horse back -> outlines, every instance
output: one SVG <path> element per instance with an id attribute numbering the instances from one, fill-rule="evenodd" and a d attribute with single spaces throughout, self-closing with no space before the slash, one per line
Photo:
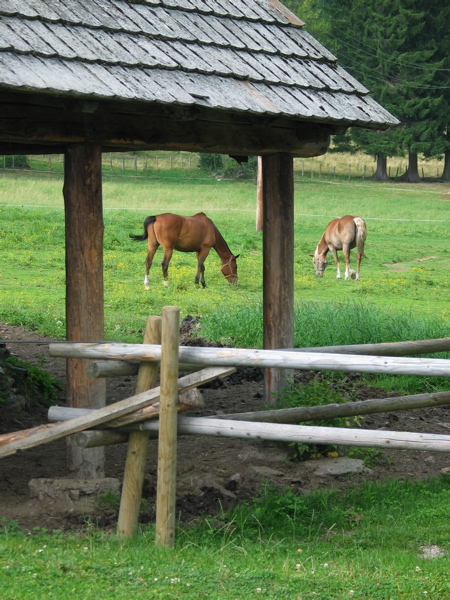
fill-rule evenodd
<path id="1" fill-rule="evenodd" d="M 154 232 L 159 244 L 166 248 L 173 248 L 179 251 L 186 252 L 196 252 L 205 246 L 212 247 L 215 242 L 215 227 L 211 220 L 203 213 L 198 213 L 192 216 L 187 217 L 170 213 L 165 213 L 157 216 L 154 225 Z"/>
<path id="2" fill-rule="evenodd" d="M 326 243 L 329 247 L 332 246 L 338 250 L 342 249 L 343 245 L 348 245 L 353 249 L 356 245 L 358 230 L 358 226 L 355 219 L 360 219 L 364 223 L 359 217 L 355 217 L 351 215 L 346 215 L 342 217 L 334 219 L 329 223 L 324 234 Z"/>

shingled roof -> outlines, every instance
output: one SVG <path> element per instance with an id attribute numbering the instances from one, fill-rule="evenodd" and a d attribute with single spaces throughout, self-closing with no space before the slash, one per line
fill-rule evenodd
<path id="1" fill-rule="evenodd" d="M 0 90 L 5 90 L 98 100 L 130 101 L 182 107 L 195 107 L 261 116 L 278 116 L 309 122 L 359 126 L 381 129 L 397 123 L 396 119 L 370 97 L 367 89 L 338 65 L 336 59 L 304 29 L 303 23 L 276 0 L 32 0 L 0 0 Z"/>

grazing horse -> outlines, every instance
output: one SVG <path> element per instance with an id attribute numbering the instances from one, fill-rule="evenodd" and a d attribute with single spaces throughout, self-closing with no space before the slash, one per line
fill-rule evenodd
<path id="1" fill-rule="evenodd" d="M 156 250 L 161 245 L 164 251 L 164 255 L 162 263 L 163 278 L 166 286 L 168 277 L 168 268 L 174 249 L 183 252 L 196 252 L 198 264 L 195 280 L 196 286 L 201 282 L 202 286 L 206 287 L 204 276 L 204 262 L 213 247 L 222 261 L 221 271 L 229 283 L 237 283 L 238 278 L 236 260 L 238 256 L 233 255 L 224 239 L 214 224 L 205 214 L 201 212 L 189 217 L 168 213 L 147 217 L 144 222 L 144 235 L 129 234 L 131 238 L 137 241 L 142 241 L 148 239 L 148 254 L 146 260 L 146 272 L 144 280 L 145 289 L 149 289 L 149 273 Z"/>
<path id="2" fill-rule="evenodd" d="M 341 273 L 337 251 L 342 249 L 346 265 L 345 276 L 345 280 L 353 279 L 360 280 L 360 266 L 361 260 L 364 256 L 364 246 L 367 234 L 366 224 L 362 218 L 347 215 L 333 220 L 328 225 L 318 244 L 314 254 L 311 254 L 316 270 L 316 277 L 322 277 L 327 265 L 326 255 L 330 251 L 332 252 L 337 269 L 337 278 L 341 279 Z M 356 272 L 350 267 L 350 250 L 356 247 L 357 251 L 357 259 Z"/>

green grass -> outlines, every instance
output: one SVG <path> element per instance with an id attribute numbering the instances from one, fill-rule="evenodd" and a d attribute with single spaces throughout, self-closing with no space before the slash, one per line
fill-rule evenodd
<path id="1" fill-rule="evenodd" d="M 154 527 L 146 527 L 135 541 L 124 542 L 111 535 L 100 532 L 88 524 L 85 534 L 34 531 L 29 535 L 18 532 L 13 523 L 4 523 L 0 537 L 1 570 L 0 593 L 3 600 L 59 599 L 71 594 L 88 599 L 127 599 L 133 596 L 158 600 L 200 598 L 234 600 L 286 598 L 290 600 L 341 600 L 345 598 L 380 600 L 414 600 L 425 597 L 435 600 L 447 600 L 450 596 L 449 568 L 450 530 L 448 519 L 448 504 L 450 500 L 450 481 L 446 476 L 429 482 L 368 484 L 344 494 L 330 491 L 298 496 L 287 490 L 283 493 L 263 488 L 260 498 L 220 516 L 215 520 L 201 520 L 193 526 L 178 528 L 174 550 L 154 548 Z M 444 556 L 424 560 L 421 546 L 438 546 Z"/>
<path id="2" fill-rule="evenodd" d="M 5 523 L 0 538 L 0 595 L 2 600 L 62 598 L 71 593 L 87 599 L 170 598 L 240 599 L 341 600 L 345 598 L 384 600 L 449 599 L 450 528 L 448 523 L 449 479 L 445 476 L 431 482 L 366 485 L 347 494 L 328 492 L 304 496 L 264 489 L 260 498 L 214 520 L 204 520 L 192 527 L 178 528 L 174 551 L 153 548 L 154 528 L 143 529 L 141 537 L 127 544 L 88 525 L 85 534 L 35 531 L 25 536 L 11 523 Z M 295 259 L 295 343 L 300 346 L 358 343 L 444 337 L 449 331 L 448 283 L 450 274 L 448 184 L 410 186 L 356 181 L 305 179 L 296 182 Z M 201 315 L 201 334 L 214 341 L 240 346 L 260 347 L 262 342 L 261 280 L 262 275 L 261 234 L 255 231 L 255 182 L 199 180 L 177 172 L 166 178 L 123 177 L 112 174 L 104 182 L 106 339 L 141 342 L 146 316 L 159 313 L 164 305 L 179 305 L 182 315 Z M 65 294 L 64 221 L 61 174 L 4 172 L 0 176 L 0 321 L 33 328 L 37 334 L 65 338 L 64 299 Z M 194 288 L 195 256 L 175 254 L 170 268 L 170 287 L 163 287 L 158 263 L 151 272 L 151 291 L 143 290 L 145 246 L 129 240 L 128 233 L 141 233 L 144 217 L 167 210 L 189 215 L 202 209 L 211 216 L 235 253 L 239 253 L 239 287 L 229 287 L 219 270 L 220 261 L 213 252 L 206 262 L 206 290 Z M 361 282 L 337 281 L 331 265 L 322 279 L 315 279 L 310 256 L 330 218 L 348 213 L 360 214 L 366 219 L 369 231 Z M 388 377 L 376 381 L 410 392 L 436 389 L 446 380 Z M 442 558 L 423 560 L 419 547 L 437 544 L 446 553 Z"/>
<path id="3" fill-rule="evenodd" d="M 212 318 L 222 310 L 235 319 L 243 311 L 260 306 L 262 278 L 261 234 L 255 231 L 255 182 L 200 180 L 182 178 L 150 181 L 141 179 L 106 179 L 104 184 L 106 333 L 109 339 L 136 341 L 148 313 L 159 313 L 164 305 L 179 305 L 183 316 L 189 314 Z M 450 256 L 448 246 L 449 204 L 444 193 L 449 187 L 443 184 L 410 186 L 387 184 L 313 181 L 297 183 L 295 193 L 295 299 L 298 304 L 308 301 L 318 304 L 334 301 L 363 303 L 369 313 L 374 306 L 390 317 L 397 314 L 420 321 L 428 318 L 448 320 L 450 310 L 447 299 L 450 270 Z M 2 269 L 0 274 L 1 318 L 13 323 L 22 323 L 44 333 L 60 337 L 64 331 L 64 222 L 61 174 L 44 174 L 5 172 L 0 175 L 0 250 L 2 254 Z M 191 254 L 175 253 L 170 268 L 170 286 L 162 287 L 159 253 L 151 272 L 152 291 L 146 293 L 142 287 L 146 246 L 129 240 L 128 233 L 141 233 L 144 218 L 150 214 L 167 211 L 191 214 L 202 209 L 212 217 L 235 254 L 240 253 L 239 265 L 240 285 L 236 288 L 230 288 L 220 273 L 218 257 L 213 251 L 206 261 L 206 291 L 194 287 L 195 257 Z M 367 256 L 362 265 L 362 280 L 358 282 L 336 281 L 334 267 L 330 265 L 322 280 L 315 278 L 310 257 L 328 221 L 345 213 L 358 213 L 366 219 L 368 227 Z"/>

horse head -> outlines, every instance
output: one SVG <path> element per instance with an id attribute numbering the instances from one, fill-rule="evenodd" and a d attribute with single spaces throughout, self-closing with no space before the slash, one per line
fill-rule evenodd
<path id="1" fill-rule="evenodd" d="M 231 255 L 230 259 L 222 265 L 221 270 L 224 276 L 230 284 L 237 284 L 238 282 L 237 265 L 236 260 L 240 255 Z"/>
<path id="2" fill-rule="evenodd" d="M 310 255 L 313 259 L 313 263 L 315 267 L 316 271 L 316 277 L 323 277 L 324 272 L 328 263 L 327 262 L 326 257 L 324 253 L 319 253 L 317 248 L 316 247 L 315 253 Z"/>

